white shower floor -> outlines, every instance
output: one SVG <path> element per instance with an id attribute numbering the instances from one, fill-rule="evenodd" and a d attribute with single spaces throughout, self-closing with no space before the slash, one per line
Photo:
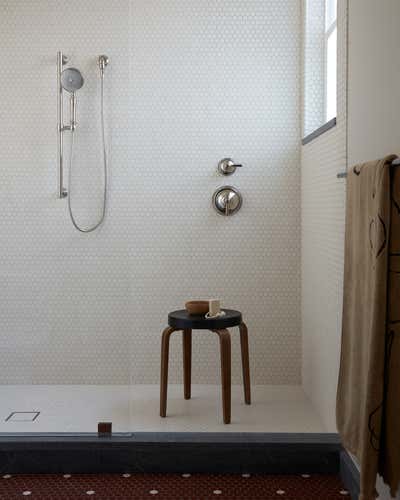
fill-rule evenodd
<path id="1" fill-rule="evenodd" d="M 82 385 L 42 385 L 28 386 L 16 385 L 14 386 L 0 386 L 0 433 L 97 432 L 97 422 L 102 421 L 112 421 L 114 432 L 256 432 L 317 433 L 326 431 L 319 417 L 299 386 L 252 386 L 252 403 L 249 407 L 243 403 L 242 386 L 232 386 L 232 422 L 229 426 L 222 423 L 221 396 L 220 386 L 192 385 L 192 399 L 187 401 L 183 399 L 183 390 L 181 385 L 170 385 L 168 389 L 168 399 L 167 418 L 159 418 L 159 385 L 137 385 L 133 386 L 109 385 L 104 386 Z M 30 412 L 41 412 L 33 421 L 29 420 L 36 415 Z M 28 412 L 15 414 L 9 418 L 13 412 Z"/>

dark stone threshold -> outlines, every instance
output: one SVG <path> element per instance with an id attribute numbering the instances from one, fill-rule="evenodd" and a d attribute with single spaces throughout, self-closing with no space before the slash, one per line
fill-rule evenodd
<path id="1" fill-rule="evenodd" d="M 309 143 L 321 135 L 335 126 L 337 122 L 336 117 L 330 120 L 314 131 L 302 139 L 302 145 L 305 145 Z"/>
<path id="2" fill-rule="evenodd" d="M 136 433 L 134 434 L 114 434 L 110 437 L 100 437 L 96 434 L 60 434 L 22 435 L 0 434 L 0 473 L 119 473 L 128 472 L 169 473 L 201 472 L 206 473 L 269 473 L 273 474 L 310 473 L 337 474 L 340 470 L 340 455 L 342 448 L 337 434 L 217 433 Z"/>

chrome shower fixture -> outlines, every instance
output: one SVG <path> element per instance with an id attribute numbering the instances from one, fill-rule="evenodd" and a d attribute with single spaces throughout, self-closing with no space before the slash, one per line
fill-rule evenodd
<path id="1" fill-rule="evenodd" d="M 63 70 L 63 66 L 69 62 L 68 58 L 60 52 L 57 52 L 57 116 L 58 124 L 57 128 L 58 132 L 58 169 L 59 179 L 58 194 L 59 198 L 64 198 L 68 196 L 68 209 L 73 226 L 79 231 L 83 233 L 89 233 L 93 231 L 103 223 L 106 211 L 108 167 L 107 152 L 105 134 L 104 103 L 104 71 L 109 62 L 108 56 L 104 55 L 98 56 L 98 62 L 100 70 L 100 114 L 101 136 L 103 158 L 104 184 L 103 205 L 100 217 L 96 223 L 89 227 L 82 227 L 77 221 L 73 213 L 71 202 L 71 184 L 74 150 L 74 144 L 75 132 L 77 124 L 76 117 L 76 93 L 84 84 L 84 79 L 80 71 L 73 67 L 69 67 Z M 68 190 L 64 188 L 64 144 L 63 135 L 65 131 L 69 131 L 71 135 L 70 146 L 69 165 Z M 63 91 L 69 92 L 70 100 L 70 121 L 69 125 L 64 125 L 63 110 Z"/>
<path id="2" fill-rule="evenodd" d="M 74 93 L 77 89 L 78 90 L 82 87 L 84 83 L 84 79 L 80 71 L 75 68 L 71 67 L 63 70 L 61 74 L 61 84 L 64 89 L 70 93 Z"/>
<path id="3" fill-rule="evenodd" d="M 75 130 L 77 124 L 76 117 L 76 96 L 75 92 L 81 88 L 84 83 L 84 79 L 82 75 L 78 69 L 70 67 L 63 70 L 61 74 L 61 84 L 64 90 L 70 93 L 70 125 L 66 127 L 62 127 L 66 130 Z"/>
<path id="4" fill-rule="evenodd" d="M 77 104 L 76 93 L 84 84 L 84 79 L 81 73 L 78 69 L 73 67 L 63 68 L 69 61 L 68 57 L 60 51 L 57 54 L 57 104 L 58 158 L 58 198 L 64 198 L 68 195 L 67 191 L 64 187 L 64 147 L 63 132 L 68 131 L 73 132 L 76 128 L 77 124 L 76 115 Z M 64 90 L 70 94 L 70 120 L 68 125 L 64 125 L 63 94 Z M 102 80 L 104 77 L 104 69 L 109 63 L 109 57 L 101 54 L 98 58 L 98 62 Z"/>
<path id="5" fill-rule="evenodd" d="M 58 198 L 64 198 L 67 196 L 67 192 L 64 187 L 63 164 L 63 134 L 64 130 L 63 109 L 63 88 L 61 79 L 64 65 L 68 63 L 68 58 L 62 52 L 58 52 L 57 55 L 57 138 L 58 160 Z"/>
<path id="6" fill-rule="evenodd" d="M 57 52 L 57 86 L 58 90 L 57 94 L 58 148 L 58 163 L 59 185 L 58 194 L 59 198 L 65 198 L 67 195 L 67 191 L 64 187 L 63 148 L 63 133 L 66 131 L 74 131 L 76 127 L 76 91 L 80 89 L 84 83 L 84 79 L 80 71 L 76 68 L 70 67 L 63 70 L 63 66 L 68 63 L 69 58 L 61 53 L 63 52 Z M 63 108 L 63 90 L 67 91 L 70 95 L 70 121 L 69 125 L 64 125 Z"/>
<path id="7" fill-rule="evenodd" d="M 109 64 L 109 60 L 108 56 L 103 54 L 99 56 L 98 61 L 99 66 L 101 75 L 102 76 L 104 75 L 104 71 L 105 67 Z"/>

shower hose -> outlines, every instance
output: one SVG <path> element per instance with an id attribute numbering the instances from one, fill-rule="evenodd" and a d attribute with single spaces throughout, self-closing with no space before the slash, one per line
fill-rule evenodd
<path id="1" fill-rule="evenodd" d="M 72 174 L 74 147 L 74 139 L 75 131 L 71 130 L 70 152 L 69 165 L 68 194 L 68 209 L 73 226 L 79 231 L 83 233 L 89 233 L 97 229 L 103 222 L 105 218 L 107 201 L 108 164 L 107 157 L 105 137 L 104 102 L 104 75 L 102 72 L 101 77 L 101 95 L 100 99 L 101 101 L 100 105 L 101 123 L 102 146 L 103 152 L 103 170 L 104 182 L 103 201 L 102 210 L 100 218 L 96 224 L 87 228 L 84 228 L 79 225 L 74 216 L 71 206 L 71 196 Z"/>

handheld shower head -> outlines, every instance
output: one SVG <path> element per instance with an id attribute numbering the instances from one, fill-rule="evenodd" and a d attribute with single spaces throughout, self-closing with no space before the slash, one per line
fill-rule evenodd
<path id="1" fill-rule="evenodd" d="M 75 92 L 81 88 L 84 83 L 84 79 L 82 75 L 78 69 L 70 67 L 62 71 L 61 76 L 61 85 L 63 89 L 70 93 L 70 124 L 69 128 L 72 132 L 75 130 L 77 122 L 76 115 L 76 96 Z"/>
<path id="2" fill-rule="evenodd" d="M 81 73 L 78 69 L 70 67 L 62 71 L 61 76 L 61 84 L 64 89 L 70 93 L 74 93 L 82 87 L 84 83 L 84 79 Z"/>

